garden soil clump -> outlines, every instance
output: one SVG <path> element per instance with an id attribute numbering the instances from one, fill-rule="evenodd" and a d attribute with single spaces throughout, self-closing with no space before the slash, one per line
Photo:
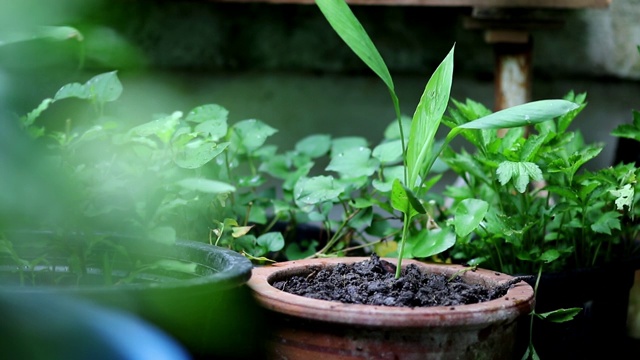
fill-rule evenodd
<path id="1" fill-rule="evenodd" d="M 503 296 L 511 286 L 524 279 L 518 278 L 495 287 L 488 287 L 478 284 L 467 284 L 458 275 L 451 279 L 447 275 L 431 273 L 425 274 L 415 265 L 411 264 L 406 267 L 399 279 L 395 278 L 396 266 L 389 262 L 381 259 L 374 253 L 370 259 L 352 264 L 341 264 L 332 267 L 312 269 L 310 274 L 306 276 L 294 276 L 285 280 L 275 282 L 273 286 L 285 292 L 320 300 L 339 301 L 345 303 L 390 306 L 417 307 L 440 306 L 453 306 L 469 304 L 487 301 Z"/>

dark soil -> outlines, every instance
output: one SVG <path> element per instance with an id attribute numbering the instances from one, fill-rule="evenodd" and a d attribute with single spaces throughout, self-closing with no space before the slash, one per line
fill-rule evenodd
<path id="1" fill-rule="evenodd" d="M 411 264 L 406 267 L 401 277 L 396 280 L 395 275 L 396 266 L 391 263 L 380 259 L 375 253 L 370 259 L 352 264 L 340 264 L 336 266 L 320 269 L 304 277 L 295 276 L 282 281 L 275 282 L 273 286 L 281 290 L 310 298 L 356 304 L 414 307 L 441 306 L 453 306 L 476 303 L 491 300 L 505 295 L 508 289 L 522 279 L 517 277 L 512 281 L 496 287 L 490 288 L 477 284 L 467 284 L 458 276 L 452 279 L 442 274 L 422 273 L 416 265 Z"/>

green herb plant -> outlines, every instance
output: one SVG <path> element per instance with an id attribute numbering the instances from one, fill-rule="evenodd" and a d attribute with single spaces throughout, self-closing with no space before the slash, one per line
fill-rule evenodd
<path id="1" fill-rule="evenodd" d="M 453 209 L 468 198 L 476 198 L 480 205 L 469 214 L 483 218 L 481 225 L 466 236 L 459 238 L 450 255 L 455 259 L 507 273 L 536 274 L 541 266 L 547 271 L 559 271 L 603 265 L 631 256 L 640 228 L 637 222 L 637 182 L 638 170 L 634 164 L 621 164 L 596 170 L 585 170 L 584 166 L 602 151 L 604 144 L 585 144 L 581 132 L 569 130 L 569 126 L 586 105 L 586 95 L 569 93 L 566 99 L 581 106 L 553 121 L 536 124 L 527 138 L 523 136 L 523 129 L 510 129 L 504 137 L 499 137 L 494 129 L 465 134 L 475 151 L 446 149 L 442 158 L 460 177 L 463 184 L 448 187 L 444 194 L 454 201 L 451 205 Z M 485 107 L 471 101 L 464 103 L 455 102 L 456 108 L 444 122 L 454 128 L 490 112 Z M 637 130 L 637 113 L 634 125 L 623 125 L 614 131 L 614 135 L 632 137 Z"/>
<path id="2" fill-rule="evenodd" d="M 586 105 L 586 95 L 570 93 L 565 98 L 580 106 L 554 120 L 536 124 L 527 137 L 522 128 L 510 129 L 502 138 L 492 128 L 463 134 L 475 151 L 446 149 L 441 158 L 459 175 L 460 183 L 446 188 L 444 195 L 452 202 L 442 207 L 445 217 L 458 216 L 460 212 L 482 220 L 478 227 L 458 240 L 447 254 L 456 261 L 512 274 L 538 274 L 534 289 L 537 295 L 541 273 L 602 266 L 628 259 L 639 250 L 636 242 L 640 229 L 638 221 L 638 168 L 633 164 L 621 164 L 596 170 L 585 170 L 584 166 L 602 151 L 604 144 L 586 144 L 580 132 L 570 130 L 570 125 Z M 490 114 L 489 109 L 468 99 L 465 103 L 457 102 L 443 122 L 453 128 Z M 562 322 L 571 320 L 582 308 L 570 308 L 541 313 L 533 312 L 530 324 L 532 328 L 534 317 L 547 321 Z M 640 116 L 634 111 L 634 122 L 616 129 L 612 135 L 638 139 Z M 531 340 L 525 357 L 538 358 Z M 465 206 L 469 198 L 474 198 L 475 207 Z"/>
<path id="3" fill-rule="evenodd" d="M 383 59 L 364 29 L 344 0 L 316 0 L 316 3 L 334 30 L 360 59 L 373 70 L 388 88 L 395 112 L 400 135 L 399 140 L 392 145 L 387 144 L 384 150 L 399 152 L 402 157 L 401 175 L 393 178 L 391 189 L 388 194 L 388 202 L 393 209 L 402 213 L 402 230 L 397 257 L 398 264 L 396 276 L 400 277 L 401 263 L 406 251 L 412 220 L 428 214 L 427 206 L 421 201 L 431 184 L 428 180 L 429 173 L 439 155 L 457 135 L 471 129 L 497 129 L 519 127 L 547 121 L 573 110 L 578 106 L 572 102 L 565 100 L 543 100 L 514 107 L 453 127 L 442 142 L 436 142 L 436 133 L 448 105 L 452 83 L 454 48 L 450 51 L 428 81 L 410 124 L 410 129 L 404 129 L 399 100 L 395 92 L 393 80 Z M 451 247 L 455 242 L 456 236 L 464 236 L 471 232 L 483 218 L 468 216 L 457 220 L 459 224 L 456 234 L 449 227 L 438 229 L 426 227 L 418 234 L 411 234 L 413 238 L 412 256 L 427 257 L 440 253 Z M 330 177 L 325 182 L 329 185 L 334 183 Z M 467 202 L 472 202 L 468 206 L 473 207 L 474 203 L 471 197 Z M 404 131 L 409 133 L 405 139 Z"/>

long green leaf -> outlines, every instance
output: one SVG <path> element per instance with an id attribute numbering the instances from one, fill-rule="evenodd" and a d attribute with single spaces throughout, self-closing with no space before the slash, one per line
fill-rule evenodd
<path id="1" fill-rule="evenodd" d="M 383 81 L 393 93 L 394 85 L 391 76 L 385 63 L 372 41 L 360 23 L 350 9 L 344 0 L 316 0 L 317 5 L 335 31 L 360 59 L 372 69 Z"/>
<path id="2" fill-rule="evenodd" d="M 425 174 L 429 169 L 431 164 L 437 155 L 433 150 L 436 133 L 448 104 L 452 84 L 453 72 L 453 60 L 455 45 L 438 67 L 429 80 L 422 95 L 413 117 L 407 148 L 407 158 L 408 184 L 405 185 L 411 189 L 416 187 L 419 176 Z"/>
<path id="3" fill-rule="evenodd" d="M 447 145 L 462 131 L 466 129 L 499 129 L 516 127 L 530 125 L 554 119 L 578 108 L 579 105 L 570 101 L 557 99 L 551 100 L 542 100 L 523 104 L 511 107 L 491 114 L 470 122 L 458 126 L 452 129 L 446 137 L 442 147 L 434 154 L 438 156 Z"/>
<path id="4" fill-rule="evenodd" d="M 545 100 L 536 101 L 508 108 L 491 114 L 481 118 L 458 126 L 457 128 L 464 129 L 492 129 L 509 128 L 530 125 L 546 121 L 565 114 L 579 107 L 580 106 L 570 101 L 557 99 Z"/>

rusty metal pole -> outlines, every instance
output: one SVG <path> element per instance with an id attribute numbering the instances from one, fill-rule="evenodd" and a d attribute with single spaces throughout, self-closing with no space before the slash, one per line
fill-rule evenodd
<path id="1" fill-rule="evenodd" d="M 500 110 L 531 101 L 532 75 L 532 41 L 529 33 L 522 31 L 486 31 L 484 40 L 493 45 L 495 60 L 495 72 L 494 76 L 495 96 L 494 110 Z"/>

